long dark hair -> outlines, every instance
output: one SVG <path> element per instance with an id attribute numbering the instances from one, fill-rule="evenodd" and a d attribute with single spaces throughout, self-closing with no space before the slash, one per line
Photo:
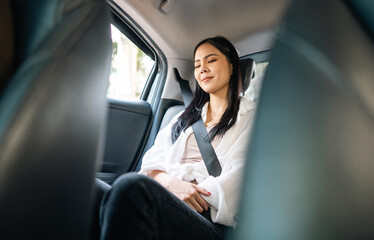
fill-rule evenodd
<path id="1" fill-rule="evenodd" d="M 225 55 L 229 63 L 231 63 L 233 68 L 229 83 L 228 98 L 228 105 L 218 124 L 215 125 L 209 133 L 208 140 L 211 141 L 217 135 L 223 136 L 227 130 L 228 130 L 235 124 L 239 108 L 239 98 L 241 77 L 239 57 L 237 51 L 230 41 L 221 36 L 216 36 L 218 37 L 208 38 L 203 40 L 197 44 L 194 50 L 194 57 L 198 48 L 205 43 L 209 43 Z M 181 132 L 189 127 L 199 119 L 204 104 L 210 100 L 209 94 L 203 91 L 199 84 L 196 84 L 195 94 L 191 102 L 172 127 L 171 137 L 173 144 L 179 136 Z"/>

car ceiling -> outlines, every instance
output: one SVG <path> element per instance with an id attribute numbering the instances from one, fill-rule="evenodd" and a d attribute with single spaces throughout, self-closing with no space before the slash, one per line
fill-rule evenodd
<path id="1" fill-rule="evenodd" d="M 270 49 L 274 39 L 274 32 L 278 22 L 290 0 L 181 0 L 168 0 L 170 9 L 169 13 L 164 13 L 160 8 L 161 0 L 114 0 L 115 6 L 121 8 L 140 28 L 152 39 L 163 52 L 167 58 L 192 59 L 192 52 L 195 45 L 204 38 L 219 35 L 225 36 L 235 44 L 241 56 Z"/>

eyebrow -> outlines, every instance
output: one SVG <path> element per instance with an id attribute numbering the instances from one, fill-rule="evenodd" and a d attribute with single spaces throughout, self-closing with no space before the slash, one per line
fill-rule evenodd
<path id="1" fill-rule="evenodd" d="M 210 54 L 204 57 L 205 59 L 211 56 L 218 56 L 218 54 L 213 54 L 215 53 L 211 54 Z M 201 60 L 195 60 L 195 63 L 199 61 Z"/>

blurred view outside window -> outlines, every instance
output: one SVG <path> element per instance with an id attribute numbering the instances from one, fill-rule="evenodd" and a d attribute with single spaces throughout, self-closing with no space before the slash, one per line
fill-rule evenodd
<path id="1" fill-rule="evenodd" d="M 263 78 L 265 74 L 266 70 L 268 66 L 268 62 L 258 62 L 260 63 L 256 63 L 255 78 L 251 80 L 250 85 L 245 93 L 245 97 L 246 97 L 257 103 L 258 101 L 259 96 Z"/>
<path id="2" fill-rule="evenodd" d="M 111 32 L 113 45 L 112 62 L 107 97 L 121 100 L 132 99 L 139 99 L 147 79 L 155 62 L 141 50 L 114 26 L 111 24 Z"/>

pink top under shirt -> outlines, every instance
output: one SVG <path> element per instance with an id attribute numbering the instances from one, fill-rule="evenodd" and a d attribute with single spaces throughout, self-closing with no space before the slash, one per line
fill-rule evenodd
<path id="1" fill-rule="evenodd" d="M 181 159 L 181 164 L 192 163 L 199 162 L 203 160 L 195 137 L 193 131 L 188 137 L 187 139 L 184 153 Z M 211 142 L 214 149 L 218 146 L 222 139 L 222 137 L 220 136 L 216 136 Z M 209 126 L 211 127 L 207 127 L 207 131 L 210 132 L 210 130 L 215 126 Z"/>

